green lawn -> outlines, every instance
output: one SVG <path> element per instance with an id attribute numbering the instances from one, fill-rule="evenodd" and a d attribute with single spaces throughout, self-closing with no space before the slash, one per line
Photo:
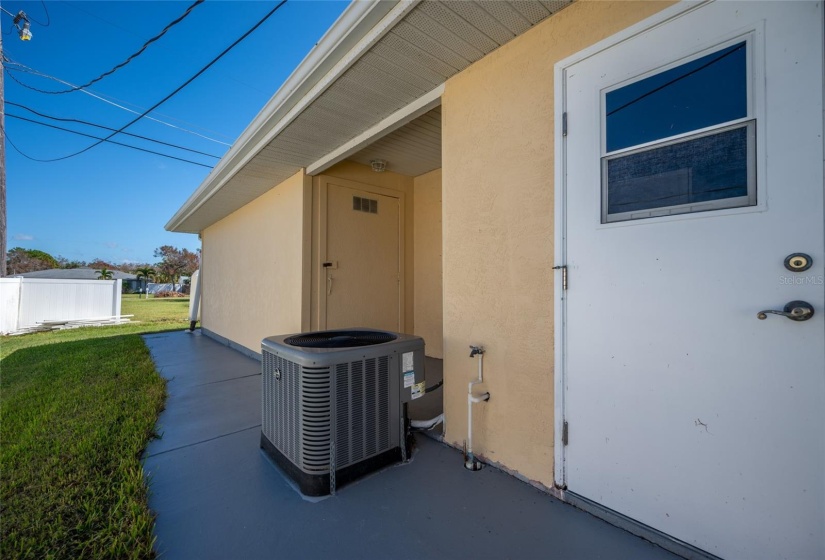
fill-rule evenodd
<path id="1" fill-rule="evenodd" d="M 156 326 L 160 324 L 173 323 L 172 328 L 178 328 L 181 322 L 184 327 L 188 326 L 187 318 L 189 311 L 189 298 L 162 298 L 156 299 L 151 297 L 147 300 L 142 297 L 139 300 L 135 294 L 128 294 L 123 296 L 121 313 L 125 315 L 134 314 L 131 320 L 149 323 Z"/>
<path id="2" fill-rule="evenodd" d="M 154 425 L 165 399 L 165 381 L 158 375 L 139 334 L 187 327 L 188 299 L 140 299 L 127 297 L 123 299 L 122 313 L 135 315 L 134 323 L 120 326 L 87 328 L 0 338 L 0 551 L 1 558 L 152 558 L 152 515 L 148 509 L 140 455 L 153 434 Z"/>
<path id="3" fill-rule="evenodd" d="M 123 294 L 121 314 L 135 316 L 130 319 L 133 323 L 115 326 L 82 328 L 10 337 L 0 337 L 0 359 L 22 348 L 80 340 L 95 339 L 116 336 L 188 328 L 188 320 L 189 298 L 138 299 L 135 294 Z"/>

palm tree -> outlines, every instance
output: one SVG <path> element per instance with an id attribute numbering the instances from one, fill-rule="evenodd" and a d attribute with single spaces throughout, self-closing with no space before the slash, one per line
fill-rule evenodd
<path id="1" fill-rule="evenodd" d="M 145 285 L 146 291 L 146 297 L 148 300 L 148 283 L 149 279 L 155 277 L 156 273 L 155 269 L 151 267 L 146 267 L 142 268 L 139 268 L 136 270 L 137 274 L 137 278 L 139 281 L 142 277 L 146 279 Z"/>
<path id="2" fill-rule="evenodd" d="M 102 268 L 94 271 L 99 274 L 98 275 L 98 279 L 106 280 L 114 278 L 113 277 L 113 272 L 110 270 L 106 268 Z"/>
<path id="3" fill-rule="evenodd" d="M 169 276 L 166 272 L 162 270 L 158 270 L 156 273 L 155 278 L 158 283 L 169 283 Z"/>

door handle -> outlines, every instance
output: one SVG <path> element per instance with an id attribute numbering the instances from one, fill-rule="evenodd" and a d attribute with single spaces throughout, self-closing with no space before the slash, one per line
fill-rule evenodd
<path id="1" fill-rule="evenodd" d="M 773 310 L 766 310 L 760 311 L 757 315 L 758 320 L 764 320 L 767 318 L 767 314 L 774 314 L 782 316 L 795 321 L 805 321 L 811 318 L 814 314 L 814 308 L 810 303 L 799 300 L 795 300 L 785 304 L 783 311 Z"/>
<path id="2" fill-rule="evenodd" d="M 333 283 L 333 278 L 330 274 L 327 278 L 327 296 L 331 295 Z"/>

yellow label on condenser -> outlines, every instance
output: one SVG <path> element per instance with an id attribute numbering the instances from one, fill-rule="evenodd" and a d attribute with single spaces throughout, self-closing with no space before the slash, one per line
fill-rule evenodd
<path id="1" fill-rule="evenodd" d="M 425 382 L 423 381 L 413 385 L 411 391 L 411 398 L 414 400 L 421 397 L 425 394 Z"/>

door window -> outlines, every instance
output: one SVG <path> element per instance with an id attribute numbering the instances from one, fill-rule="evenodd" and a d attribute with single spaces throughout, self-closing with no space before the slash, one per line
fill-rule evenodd
<path id="1" fill-rule="evenodd" d="M 756 128 L 749 102 L 748 41 L 740 41 L 676 66 L 604 91 L 602 101 L 604 128 L 602 158 L 602 223 L 752 205 L 756 205 L 755 162 Z"/>

